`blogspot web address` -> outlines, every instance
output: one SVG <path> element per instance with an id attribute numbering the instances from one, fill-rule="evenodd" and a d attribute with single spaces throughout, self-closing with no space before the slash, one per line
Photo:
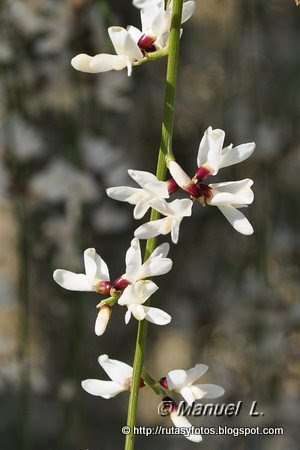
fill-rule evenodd
<path id="1" fill-rule="evenodd" d="M 207 427 L 202 426 L 198 427 L 194 426 L 190 427 L 163 427 L 158 425 L 154 427 L 138 426 L 133 426 L 133 434 L 136 435 L 152 436 L 159 435 L 181 435 L 187 437 L 193 435 L 200 435 L 205 436 L 212 435 L 221 436 L 219 435 L 239 437 L 240 435 L 245 437 L 255 435 L 260 435 L 264 436 L 271 435 L 284 435 L 284 427 L 231 427 L 227 426 Z M 122 434 L 126 435 L 130 434 L 131 428 L 125 425 L 122 429 Z"/>

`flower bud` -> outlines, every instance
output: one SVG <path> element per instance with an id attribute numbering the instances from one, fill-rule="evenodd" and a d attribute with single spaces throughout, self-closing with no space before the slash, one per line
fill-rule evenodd
<path id="1" fill-rule="evenodd" d="M 96 288 L 97 292 L 98 293 L 106 295 L 109 295 L 111 287 L 112 287 L 112 283 L 109 281 L 101 281 L 97 286 Z"/>
<path id="2" fill-rule="evenodd" d="M 166 377 L 162 377 L 159 381 L 159 382 L 164 389 L 169 390 L 168 383 L 167 384 L 167 379 Z"/>
<path id="3" fill-rule="evenodd" d="M 96 320 L 95 325 L 95 333 L 98 337 L 99 336 L 103 335 L 105 331 L 111 315 L 112 309 L 109 305 L 104 305 L 100 307 Z"/>
<path id="4" fill-rule="evenodd" d="M 122 291 L 131 283 L 125 277 L 121 276 L 122 277 L 117 278 L 114 282 L 112 286 L 112 288 L 113 288 L 118 291 Z"/>
<path id="5" fill-rule="evenodd" d="M 198 168 L 194 176 L 194 180 L 195 178 L 198 182 L 201 181 L 205 180 L 210 174 L 211 176 L 211 171 L 207 168 L 204 166 L 200 166 L 202 167 Z"/>
<path id="6" fill-rule="evenodd" d="M 153 45 L 157 38 L 158 37 L 154 34 L 152 33 L 146 34 L 148 33 L 144 33 L 140 38 L 137 44 L 140 48 L 141 49 L 147 51 L 147 52 L 156 50 L 155 46 Z"/>

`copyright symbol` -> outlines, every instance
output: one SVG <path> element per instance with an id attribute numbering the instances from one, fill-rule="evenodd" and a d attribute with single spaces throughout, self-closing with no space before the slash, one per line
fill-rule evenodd
<path id="1" fill-rule="evenodd" d="M 172 411 L 172 403 L 167 401 L 163 401 L 159 403 L 158 408 L 158 414 L 163 417 L 165 417 L 169 415 Z"/>
<path id="2" fill-rule="evenodd" d="M 130 427 L 128 426 L 123 426 L 122 429 L 122 434 L 126 435 L 130 434 Z"/>

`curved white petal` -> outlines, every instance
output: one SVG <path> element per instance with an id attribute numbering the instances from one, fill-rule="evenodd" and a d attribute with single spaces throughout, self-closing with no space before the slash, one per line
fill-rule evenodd
<path id="1" fill-rule="evenodd" d="M 112 381 L 105 381 L 94 379 L 88 379 L 83 381 L 82 381 L 81 385 L 84 390 L 90 394 L 96 396 L 100 396 L 106 399 L 109 399 L 114 397 L 121 392 L 128 390 L 121 385 Z"/>
<path id="2" fill-rule="evenodd" d="M 128 172 L 131 178 L 144 189 L 154 194 L 160 198 L 169 198 L 167 183 L 163 181 L 158 180 L 154 174 L 148 172 L 130 169 L 129 168 Z"/>
<path id="3" fill-rule="evenodd" d="M 129 202 L 131 204 L 135 204 L 141 199 L 145 196 L 142 189 L 123 186 L 118 186 L 120 187 L 114 187 L 108 188 L 107 187 L 106 192 L 109 197 L 119 201 L 125 202 Z"/>
<path id="4" fill-rule="evenodd" d="M 116 52 L 119 55 L 125 55 L 134 60 L 139 60 L 143 58 L 143 55 L 137 44 L 133 39 L 127 30 L 118 26 L 108 27 L 108 32 Z"/>
<path id="5" fill-rule="evenodd" d="M 125 389 L 127 385 L 128 378 L 132 377 L 132 371 L 133 371 L 132 367 L 121 361 L 110 359 L 106 354 L 99 356 L 98 361 L 100 365 L 111 379 L 113 381 L 121 385 L 125 385 Z"/>
<path id="6" fill-rule="evenodd" d="M 137 43 L 143 34 L 139 29 L 131 25 L 129 26 L 127 26 L 126 30 L 134 41 L 135 42 Z"/>
<path id="7" fill-rule="evenodd" d="M 179 230 L 180 224 L 182 220 L 182 218 L 173 218 L 172 221 L 171 235 L 171 239 L 174 244 L 176 244 L 178 243 L 179 235 Z"/>
<path id="8" fill-rule="evenodd" d="M 128 324 L 131 318 L 131 310 L 128 308 L 125 315 L 125 324 Z"/>
<path id="9" fill-rule="evenodd" d="M 208 368 L 208 366 L 204 364 L 196 364 L 195 366 L 187 371 L 187 383 L 190 384 L 194 383 L 196 381 L 207 372 Z"/>
<path id="10" fill-rule="evenodd" d="M 169 171 L 173 178 L 179 186 L 183 188 L 186 186 L 191 184 L 192 182 L 191 178 L 190 178 L 177 162 L 173 161 L 169 161 Z"/>
<path id="11" fill-rule="evenodd" d="M 134 235 L 140 239 L 147 239 L 153 237 L 154 237 L 160 234 L 164 235 L 168 234 L 171 230 L 172 224 L 172 220 L 169 219 L 171 218 L 166 217 L 165 218 L 146 223 L 142 225 L 135 230 Z"/>
<path id="12" fill-rule="evenodd" d="M 139 279 L 148 278 L 150 277 L 162 275 L 168 273 L 171 269 L 173 264 L 171 259 L 169 258 L 154 257 L 150 257 L 142 266 L 138 275 Z"/>
<path id="13" fill-rule="evenodd" d="M 175 412 L 171 412 L 170 417 L 173 423 L 176 427 L 183 428 L 187 429 L 192 427 L 192 425 L 185 416 L 175 414 L 177 413 Z M 185 434 L 184 436 L 189 440 L 193 442 L 201 442 L 203 437 L 199 434 Z"/>
<path id="14" fill-rule="evenodd" d="M 103 335 L 107 327 L 110 318 L 111 312 L 111 310 L 109 306 L 104 306 L 102 307 L 101 307 L 97 316 L 95 324 L 95 333 L 98 337 L 99 336 Z"/>
<path id="15" fill-rule="evenodd" d="M 149 198 L 150 197 L 146 196 L 145 197 L 140 199 L 137 203 L 134 209 L 133 215 L 136 220 L 142 219 L 150 207 Z"/>
<path id="16" fill-rule="evenodd" d="M 131 242 L 131 244 L 128 250 L 127 250 L 125 259 L 126 265 L 126 278 L 131 282 L 135 282 L 142 265 L 142 259 L 141 254 L 140 243 L 138 238 L 134 238 Z"/>
<path id="17" fill-rule="evenodd" d="M 210 126 L 205 132 L 203 137 L 200 143 L 198 152 L 197 161 L 198 168 L 206 164 L 212 169 L 213 176 L 218 172 L 223 144 L 225 137 L 225 132 L 220 129 L 213 129 Z"/>
<path id="18" fill-rule="evenodd" d="M 194 403 L 196 398 L 195 397 L 192 390 L 193 386 L 185 386 L 179 390 L 179 392 L 188 404 L 190 405 Z"/>
<path id="19" fill-rule="evenodd" d="M 188 371 L 182 370 L 184 369 L 177 369 L 169 372 L 168 373 L 166 377 L 167 379 L 167 383 L 170 390 L 178 390 L 185 386 L 187 383 L 187 377 Z"/>
<path id="20" fill-rule="evenodd" d="M 156 247 L 156 248 L 151 254 L 149 258 L 149 259 L 159 257 L 166 258 L 170 250 L 170 244 L 168 243 L 163 243 Z"/>
<path id="21" fill-rule="evenodd" d="M 211 399 L 217 398 L 223 395 L 225 391 L 223 388 L 217 385 L 213 384 L 200 384 L 198 385 L 190 386 L 190 387 L 195 398 L 196 399 L 206 398 Z"/>
<path id="22" fill-rule="evenodd" d="M 141 305 L 133 304 L 135 305 L 129 305 L 128 308 L 133 316 L 134 316 L 136 320 L 140 321 L 146 318 L 146 313 L 143 306 Z"/>
<path id="23" fill-rule="evenodd" d="M 94 56 L 90 62 L 90 66 L 94 73 L 106 72 L 112 70 L 122 70 L 128 66 L 130 59 L 127 55 L 119 55 L 103 54 L 99 54 Z"/>
<path id="24" fill-rule="evenodd" d="M 171 322 L 171 317 L 169 314 L 162 310 L 158 308 L 144 306 L 145 318 L 148 321 L 157 325 L 165 325 Z"/>
<path id="25" fill-rule="evenodd" d="M 143 304 L 152 294 L 158 290 L 158 286 L 150 280 L 140 280 L 133 284 L 126 287 L 122 294 L 118 300 L 118 304 L 122 306 L 126 305 L 139 304 Z"/>
<path id="26" fill-rule="evenodd" d="M 75 291 L 91 291 L 93 290 L 88 281 L 86 275 L 82 274 L 78 274 L 62 269 L 58 269 L 53 272 L 53 277 L 57 284 L 64 288 L 68 290 Z"/>
<path id="27" fill-rule="evenodd" d="M 233 148 L 229 147 L 223 149 L 221 156 L 220 164 L 220 168 L 227 167 L 241 162 L 245 160 L 249 157 L 251 156 L 255 149 L 255 144 L 253 141 L 252 143 L 248 143 L 242 144 Z"/>
<path id="28" fill-rule="evenodd" d="M 86 54 L 78 54 L 71 60 L 71 64 L 73 68 L 79 71 L 89 73 L 97 73 L 98 71 L 93 68 L 90 64 L 93 59 L 93 57 Z"/>
<path id="29" fill-rule="evenodd" d="M 220 210 L 229 222 L 236 230 L 242 234 L 247 235 L 251 235 L 254 231 L 252 226 L 246 217 L 238 210 L 232 206 L 230 205 L 218 205 L 219 210 Z"/>
<path id="30" fill-rule="evenodd" d="M 244 205 L 251 204 L 254 199 L 254 194 L 251 188 L 254 182 L 250 179 L 238 180 L 240 181 L 231 182 L 213 183 L 208 186 L 212 188 L 213 197 L 208 201 L 209 204 L 214 205 L 218 205 L 226 203 L 233 205 Z"/>
<path id="31" fill-rule="evenodd" d="M 108 267 L 104 260 L 97 254 L 94 248 L 90 248 L 85 250 L 84 255 L 84 260 L 86 275 L 89 282 L 92 285 L 100 280 L 101 281 L 108 281 L 110 280 Z"/>
<path id="32" fill-rule="evenodd" d="M 178 216 L 180 217 L 191 216 L 193 203 L 191 199 L 177 199 L 171 202 L 162 201 L 158 201 L 156 198 L 151 201 L 151 206 L 155 209 L 162 214 L 166 216 Z"/>
<path id="33" fill-rule="evenodd" d="M 190 18 L 193 14 L 194 13 L 196 4 L 195 1 L 191 0 L 184 2 L 183 7 L 181 23 L 183 24 L 185 22 L 190 19 Z"/>

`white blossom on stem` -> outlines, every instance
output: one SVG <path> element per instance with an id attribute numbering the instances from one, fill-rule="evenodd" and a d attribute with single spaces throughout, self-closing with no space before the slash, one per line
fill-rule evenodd
<path id="1" fill-rule="evenodd" d="M 148 222 L 137 228 L 135 232 L 135 236 L 141 239 L 147 239 L 161 234 L 164 235 L 171 233 L 171 238 L 173 243 L 177 243 L 179 236 L 179 229 L 181 221 L 185 217 L 191 216 L 193 202 L 188 199 L 177 199 L 170 203 L 153 200 L 151 202 L 151 206 L 164 216 L 164 218 Z"/>
<path id="2" fill-rule="evenodd" d="M 156 176 L 148 172 L 129 169 L 128 172 L 130 176 L 141 188 L 136 188 L 123 186 L 107 188 L 106 192 L 108 196 L 116 200 L 131 203 L 129 204 L 135 205 L 134 212 L 134 219 L 141 219 L 151 206 L 151 202 L 154 200 L 162 202 L 169 197 L 167 182 L 158 180 Z"/>
<path id="3" fill-rule="evenodd" d="M 129 390 L 131 385 L 132 378 L 132 374 L 133 370 L 131 366 L 117 360 L 110 359 L 106 354 L 99 356 L 98 361 L 100 365 L 108 375 L 111 381 L 106 381 L 95 379 L 89 379 L 82 381 L 81 385 L 83 389 L 91 395 L 100 396 L 106 399 L 109 399 L 124 391 Z"/>
<path id="4" fill-rule="evenodd" d="M 198 443 L 202 441 L 202 437 L 201 434 L 195 433 L 194 434 L 192 429 L 193 425 L 189 421 L 186 416 L 180 414 L 180 410 L 174 400 L 169 397 L 165 397 L 163 400 L 165 411 L 169 413 L 170 418 L 174 425 L 176 427 L 187 430 L 186 431 L 184 434 L 185 437 L 192 442 Z M 188 430 L 191 430 L 190 433 Z"/>
<path id="5" fill-rule="evenodd" d="M 176 392 L 182 395 L 186 402 L 190 405 L 197 400 L 204 398 L 213 399 L 222 396 L 225 392 L 223 388 L 214 384 L 194 384 L 201 377 L 205 374 L 209 367 L 203 364 L 202 364 L 198 364 L 188 370 L 184 370 L 180 369 L 171 371 L 160 381 L 163 387 L 164 387 L 170 391 Z"/>
<path id="6" fill-rule="evenodd" d="M 79 274 L 61 269 L 56 269 L 53 274 L 53 277 L 57 284 L 68 290 L 75 291 L 89 291 L 102 292 L 102 289 L 105 289 L 110 285 L 109 280 L 110 280 L 109 271 L 106 263 L 96 252 L 94 248 L 85 249 L 84 256 L 85 274 Z"/>

